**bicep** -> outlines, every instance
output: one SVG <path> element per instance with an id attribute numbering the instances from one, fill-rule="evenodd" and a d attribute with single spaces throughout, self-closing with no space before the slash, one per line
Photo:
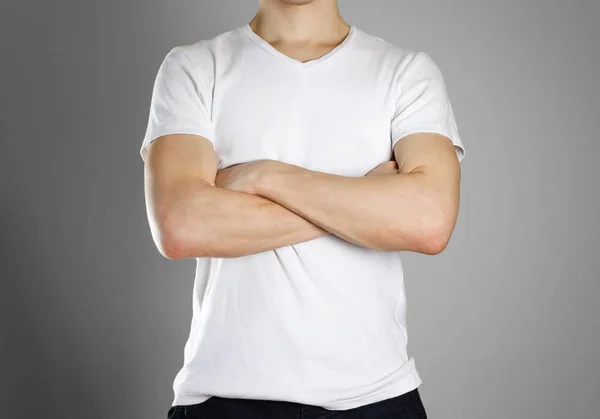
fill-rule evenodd
<path id="1" fill-rule="evenodd" d="M 448 137 L 438 133 L 426 132 L 417 132 L 406 136 L 397 142 L 394 147 L 394 155 L 400 174 L 418 173 L 423 183 L 423 192 L 436 207 L 441 208 L 447 218 L 451 220 L 456 218 L 458 209 L 461 170 L 455 147 Z"/>
<path id="2" fill-rule="evenodd" d="M 169 134 L 156 139 L 145 149 L 145 173 L 151 177 L 154 181 L 167 184 L 183 177 L 192 177 L 214 185 L 217 167 L 217 157 L 212 142 L 202 136 L 191 134 Z"/>
<path id="3" fill-rule="evenodd" d="M 190 184 L 199 185 L 214 186 L 217 167 L 217 158 L 212 143 L 205 137 L 189 134 L 170 134 L 158 138 L 151 142 L 145 151 L 144 178 L 147 213 L 153 234 L 160 236 L 167 234 L 169 214 L 174 205 L 185 197 L 185 190 Z"/>
<path id="4" fill-rule="evenodd" d="M 425 167 L 429 170 L 440 171 L 447 177 L 455 179 L 460 176 L 460 166 L 455 147 L 451 141 L 447 136 L 438 133 L 430 132 L 416 132 L 408 135 L 396 142 L 393 150 L 395 159 L 398 165 L 399 173 L 409 173 L 421 167 Z"/>

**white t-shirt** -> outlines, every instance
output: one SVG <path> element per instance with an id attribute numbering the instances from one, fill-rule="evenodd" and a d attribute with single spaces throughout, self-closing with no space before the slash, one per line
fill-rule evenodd
<path id="1" fill-rule="evenodd" d="M 277 400 L 322 406 L 334 410 L 346 410 L 401 395 L 423 383 L 407 350 L 406 300 L 400 252 L 379 251 L 352 244 L 336 236 L 328 236 L 251 255 L 232 258 L 198 258 L 193 291 L 193 315 L 189 336 L 184 351 L 184 362 L 173 383 L 173 406 L 200 403 L 212 396 Z M 438 132 L 452 140 L 460 161 L 465 154 L 441 72 L 429 55 L 393 45 L 353 26 L 343 42 L 323 57 L 304 63 L 283 55 L 245 25 L 209 39 L 174 47 L 166 56 L 158 71 L 154 86 L 147 129 L 140 153 L 154 138 L 170 133 L 199 134 L 212 142 L 218 158 L 218 169 L 258 159 L 273 159 L 332 174 L 359 177 L 391 157 L 395 142 L 413 132 Z"/>

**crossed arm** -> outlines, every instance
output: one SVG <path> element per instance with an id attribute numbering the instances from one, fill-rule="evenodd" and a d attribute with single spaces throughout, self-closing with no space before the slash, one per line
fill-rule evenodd
<path id="1" fill-rule="evenodd" d="M 415 133 L 407 136 L 397 143 L 394 150 L 395 161 L 382 164 L 363 177 L 348 177 L 319 172 L 272 160 L 261 160 L 237 165 L 217 171 L 214 149 L 208 140 L 194 135 L 169 135 L 153 142 L 148 148 L 145 160 L 145 185 L 148 216 L 154 240 L 162 254 L 169 259 L 201 257 L 236 257 L 260 252 L 306 241 L 330 234 L 361 246 L 387 251 L 405 250 L 435 255 L 444 249 L 454 228 L 458 211 L 460 168 L 453 146 L 447 137 L 433 133 Z"/>

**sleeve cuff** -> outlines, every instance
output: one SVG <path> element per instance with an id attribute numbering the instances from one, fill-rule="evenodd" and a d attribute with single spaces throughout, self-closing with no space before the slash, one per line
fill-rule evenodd
<path id="1" fill-rule="evenodd" d="M 459 162 L 461 162 L 464 157 L 465 153 L 464 147 L 461 139 L 454 136 L 449 128 L 445 126 L 435 125 L 421 125 L 399 130 L 392 133 L 392 150 L 393 150 L 397 142 L 406 136 L 410 134 L 422 132 L 428 132 L 441 134 L 449 138 L 452 142 Z"/>
<path id="2" fill-rule="evenodd" d="M 201 136 L 209 140 L 213 145 L 215 147 L 214 139 L 212 130 L 210 128 L 190 127 L 185 128 L 179 127 L 166 127 L 156 131 L 151 132 L 153 133 L 147 133 L 142 143 L 142 145 L 139 151 L 141 158 L 145 163 L 146 151 L 147 147 L 155 140 L 160 137 L 167 135 L 176 134 L 188 134 Z"/>

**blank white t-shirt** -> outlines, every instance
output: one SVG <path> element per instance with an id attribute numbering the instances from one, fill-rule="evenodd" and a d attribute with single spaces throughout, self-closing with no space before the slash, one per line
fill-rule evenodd
<path id="1" fill-rule="evenodd" d="M 289 401 L 320 406 L 333 410 L 346 410 L 404 394 L 422 384 L 413 359 L 407 355 L 406 300 L 400 252 L 384 252 L 356 245 L 330 234 L 310 241 L 250 255 L 232 258 L 197 258 L 193 295 L 193 316 L 184 354 L 184 362 L 173 383 L 173 406 L 201 403 L 211 396 Z M 320 58 L 304 63 L 282 54 L 244 25 L 210 39 L 172 48 L 160 66 L 153 89 L 147 129 L 140 152 L 144 159 L 144 148 L 159 136 L 176 133 L 196 134 L 211 140 L 218 158 L 218 169 L 258 159 L 272 159 L 331 174 L 360 177 L 382 162 L 391 160 L 394 143 L 413 132 L 438 132 L 453 142 L 459 162 L 465 155 L 441 71 L 428 54 L 392 45 L 353 26 L 342 44 Z"/>

